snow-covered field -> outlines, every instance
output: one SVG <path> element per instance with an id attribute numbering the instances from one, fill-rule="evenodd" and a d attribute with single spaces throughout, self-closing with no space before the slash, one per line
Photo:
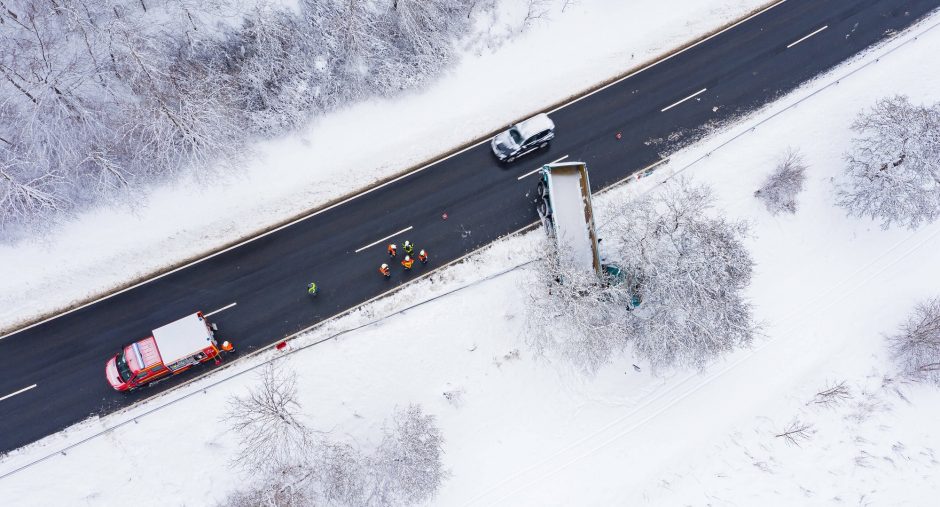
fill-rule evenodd
<path id="1" fill-rule="evenodd" d="M 512 14 L 526 3 L 520 0 L 502 0 L 502 17 L 489 31 L 476 34 L 472 48 L 458 66 L 424 91 L 394 100 L 372 100 L 324 117 L 301 133 L 257 146 L 257 156 L 239 173 L 213 179 L 185 178 L 174 185 L 156 189 L 125 204 L 86 212 L 64 225 L 40 232 L 35 239 L 0 248 L 0 330 L 88 299 L 233 242 L 391 176 L 626 71 L 725 24 L 762 5 L 767 0 L 643 0 L 628 2 L 585 0 L 570 3 L 562 14 L 560 1 L 552 2 L 553 11 L 496 51 L 480 50 L 494 40 L 519 31 Z M 348 132 L 362 130 L 365 124 L 373 132 L 383 132 L 364 145 Z M 526 93 L 505 93 L 506 82 Z M 579 38 L 558 37 L 558 33 L 579 33 Z"/>
<path id="2" fill-rule="evenodd" d="M 527 308 L 518 288 L 531 274 L 529 266 L 486 278 L 535 258 L 545 238 L 542 230 L 504 240 L 468 260 L 296 340 L 294 349 L 377 318 L 379 322 L 285 357 L 299 375 L 301 400 L 312 426 L 368 447 L 395 406 L 417 403 L 436 416 L 447 442 L 444 462 L 452 473 L 433 505 L 933 505 L 940 496 L 940 389 L 900 381 L 886 354 L 883 335 L 895 331 L 915 302 L 938 294 L 940 222 L 914 230 L 883 230 L 868 220 L 849 219 L 833 205 L 832 180 L 839 176 L 854 114 L 884 95 L 908 94 L 914 102 L 940 102 L 936 66 L 928 65 L 940 44 L 940 27 L 914 39 L 911 32 L 789 95 L 773 106 L 677 154 L 654 176 L 594 197 L 601 236 L 605 203 L 650 190 L 668 174 L 679 172 L 714 186 L 719 207 L 735 218 L 750 220 L 754 234 L 747 243 L 757 264 L 749 293 L 764 334 L 752 349 L 740 351 L 702 371 L 674 371 L 658 377 L 628 356 L 588 380 L 553 357 L 533 357 L 523 334 Z M 0 497 L 17 505 L 211 504 L 250 479 L 228 465 L 236 440 L 218 420 L 229 396 L 243 393 L 254 377 L 249 373 L 202 392 L 208 378 L 124 412 L 85 423 L 15 453 L 0 462 L 0 474 L 120 421 L 131 423 L 0 481 Z M 810 167 L 796 216 L 771 217 L 752 195 L 786 147 L 779 140 L 801 151 Z M 849 396 L 831 408 L 814 402 L 816 393 L 844 382 Z M 797 447 L 777 436 L 795 421 L 811 426 Z M 193 395 L 152 415 L 134 417 L 183 393 Z M 402 308 L 465 285 L 469 287 L 399 313 Z M 911 30 L 915 35 L 940 22 L 938 14 Z M 797 108 L 783 109 L 804 97 Z"/>

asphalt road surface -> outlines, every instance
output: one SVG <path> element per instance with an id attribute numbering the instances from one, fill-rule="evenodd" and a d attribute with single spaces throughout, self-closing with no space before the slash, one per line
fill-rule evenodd
<path id="1" fill-rule="evenodd" d="M 647 141 L 667 138 L 676 133 L 689 140 L 707 124 L 728 119 L 768 102 L 940 7 L 940 0 L 788 0 L 692 48 L 551 113 L 556 125 L 556 138 L 550 148 L 530 154 L 507 167 L 497 163 L 485 142 L 280 230 L 140 286 L 17 333 L 0 338 L 0 453 L 15 449 L 89 417 L 125 407 L 214 368 L 208 364 L 149 389 L 127 394 L 113 391 L 104 378 L 104 363 L 124 345 L 149 335 L 150 330 L 198 310 L 209 312 L 237 303 L 213 316 L 222 338 L 234 341 L 242 353 L 257 349 L 361 303 L 445 263 L 537 221 L 534 200 L 535 175 L 517 179 L 544 164 L 566 156 L 568 161 L 586 161 L 595 192 L 663 158 L 675 145 Z M 387 259 L 384 241 L 368 248 L 359 249 L 410 226 L 410 231 L 392 238 L 400 244 L 405 238 L 428 250 L 432 262 L 406 274 L 396 261 L 390 281 L 382 278 L 376 270 Z M 315 279 L 322 291 L 314 301 L 306 295 L 306 284 Z M 565 69 L 546 70 L 546 80 Z M 744 160 L 740 170 L 753 170 Z"/>

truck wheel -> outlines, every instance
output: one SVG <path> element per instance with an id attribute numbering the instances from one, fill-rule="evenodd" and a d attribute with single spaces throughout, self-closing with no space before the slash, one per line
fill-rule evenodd
<path id="1" fill-rule="evenodd" d="M 537 211 L 541 219 L 545 219 L 549 216 L 548 205 L 544 200 L 539 203 L 537 207 Z"/>
<path id="2" fill-rule="evenodd" d="M 539 145 L 540 150 L 548 146 L 548 142 L 544 142 Z"/>
<path id="3" fill-rule="evenodd" d="M 543 198 L 547 198 L 548 193 L 548 189 L 543 181 L 540 181 L 537 186 L 537 194 L 538 196 Z"/>

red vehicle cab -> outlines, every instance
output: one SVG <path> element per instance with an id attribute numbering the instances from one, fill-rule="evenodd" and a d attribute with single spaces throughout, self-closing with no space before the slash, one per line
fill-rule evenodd
<path id="1" fill-rule="evenodd" d="M 153 330 L 151 336 L 129 345 L 106 363 L 105 372 L 108 382 L 115 390 L 122 391 L 132 390 L 184 371 L 197 364 L 211 360 L 218 361 L 222 350 L 231 350 L 231 345 L 225 342 L 221 350 L 214 336 L 215 325 L 208 322 L 200 311 Z"/>

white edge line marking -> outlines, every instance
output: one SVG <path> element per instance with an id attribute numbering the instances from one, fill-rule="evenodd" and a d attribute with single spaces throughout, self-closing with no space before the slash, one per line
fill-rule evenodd
<path id="1" fill-rule="evenodd" d="M 358 253 L 366 249 L 376 245 L 398 235 L 413 229 L 413 225 L 408 227 L 376 241 L 360 248 L 354 251 Z"/>
<path id="2" fill-rule="evenodd" d="M 708 88 L 704 88 L 674 103 L 660 110 L 664 112 L 670 109 L 691 99 L 700 94 L 705 92 Z"/>
<path id="3" fill-rule="evenodd" d="M 521 180 L 541 170 L 543 166 L 517 177 L 517 181 Z M 566 155 L 554 161 L 550 162 L 546 165 L 554 164 L 566 159 L 570 155 Z"/>
<path id="4" fill-rule="evenodd" d="M 19 390 L 10 394 L 0 397 L 0 401 L 10 398 L 14 396 L 30 390 L 36 387 L 37 387 L 37 383 L 27 387 Z"/>
<path id="5" fill-rule="evenodd" d="M 679 51 L 669 55 L 621 78 L 591 92 L 576 98 L 547 112 L 552 113 L 604 90 L 634 76 L 664 62 L 714 38 L 786 2 L 788 0 L 781 0 L 769 6 L 706 38 Z"/>
<path id="6" fill-rule="evenodd" d="M 228 309 L 237 305 L 237 302 L 233 302 L 233 303 L 213 311 L 206 314 L 205 313 L 205 317 L 209 317 L 213 315 Z"/>
<path id="7" fill-rule="evenodd" d="M 252 236 L 229 247 L 192 261 L 176 268 L 115 292 L 106 295 L 79 306 L 0 336 L 3 339 L 64 316 L 81 309 L 184 269 L 281 230 L 347 203 L 355 199 L 415 174 L 490 141 L 492 138 L 485 138 L 476 143 L 445 157 L 432 162 L 375 187 L 366 190 L 327 207 L 296 219 L 264 233 Z M 788 1 L 781 0 L 696 43 L 657 61 L 589 93 L 578 97 L 547 112 L 552 113 L 606 89 L 672 58 L 730 30 Z"/>
<path id="8" fill-rule="evenodd" d="M 828 24 L 807 35 L 794 42 L 793 42 L 786 46 L 787 50 L 788 49 L 815 35 L 824 30 L 828 28 Z"/>

